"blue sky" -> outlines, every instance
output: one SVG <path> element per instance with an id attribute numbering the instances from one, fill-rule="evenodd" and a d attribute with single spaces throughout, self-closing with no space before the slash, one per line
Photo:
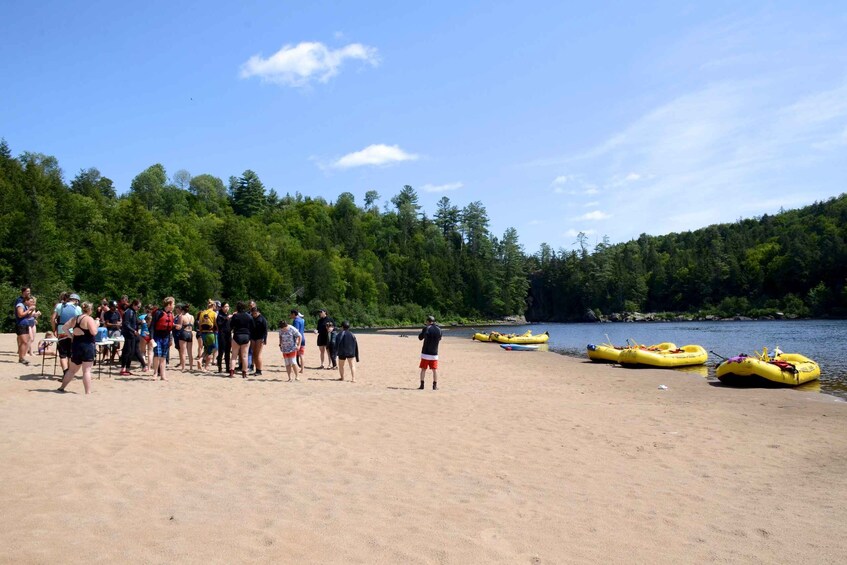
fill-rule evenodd
<path id="1" fill-rule="evenodd" d="M 495 236 L 515 226 L 528 253 L 543 243 L 570 249 L 581 230 L 592 244 L 605 234 L 615 243 L 645 234 L 664 234 L 802 206 L 847 191 L 847 6 L 844 2 L 682 2 L 426 2 L 245 2 L 141 2 L 131 8 L 120 2 L 5 2 L 0 20 L 3 79 L 0 83 L 0 132 L 15 153 L 35 151 L 57 156 L 68 181 L 82 168 L 97 167 L 123 193 L 135 175 L 154 163 L 162 163 L 170 175 L 181 169 L 227 178 L 253 168 L 269 189 L 332 199 L 349 190 L 361 204 L 365 191 L 378 190 L 384 204 L 407 183 L 416 188 L 425 211 L 431 215 L 442 195 L 461 207 L 478 199 L 486 206 Z"/>

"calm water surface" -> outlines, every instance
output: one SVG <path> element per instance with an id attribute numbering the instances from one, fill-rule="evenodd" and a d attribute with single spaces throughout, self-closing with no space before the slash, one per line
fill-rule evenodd
<path id="1" fill-rule="evenodd" d="M 797 320 L 793 321 L 731 321 L 709 322 L 542 324 L 485 328 L 479 331 L 487 332 L 492 329 L 506 333 L 521 333 L 529 329 L 535 334 L 550 331 L 549 349 L 564 354 L 586 359 L 586 344 L 607 342 L 607 337 L 614 345 L 624 345 L 627 337 L 641 344 L 672 342 L 678 346 L 697 344 L 721 356 L 729 357 L 742 353 L 752 354 L 766 346 L 770 352 L 777 344 L 785 353 L 800 353 L 818 362 L 821 367 L 821 381 L 797 387 L 801 390 L 817 390 L 847 399 L 847 320 Z M 451 335 L 471 337 L 475 330 L 467 328 L 444 328 Z M 713 378 L 714 368 L 721 360 L 711 352 L 707 366 L 708 377 Z M 707 373 L 701 367 L 693 372 Z"/>

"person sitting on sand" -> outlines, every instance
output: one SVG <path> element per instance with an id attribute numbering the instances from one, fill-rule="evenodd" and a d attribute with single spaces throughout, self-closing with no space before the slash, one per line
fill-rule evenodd
<path id="1" fill-rule="evenodd" d="M 338 380 L 344 381 L 344 368 L 346 363 L 349 366 L 351 374 L 350 382 L 355 382 L 355 366 L 352 359 L 359 363 L 359 353 L 357 341 L 355 335 L 349 330 L 350 326 L 349 321 L 342 321 L 342 331 L 337 338 L 337 349 L 338 359 L 340 360 L 339 367 L 340 376 Z"/>
<path id="2" fill-rule="evenodd" d="M 38 355 L 45 357 L 55 357 L 56 353 L 53 349 L 54 343 L 45 340 L 54 339 L 54 335 L 52 331 L 47 331 L 43 340 L 40 341 L 38 345 Z"/>
<path id="3" fill-rule="evenodd" d="M 293 369 L 295 380 L 299 380 L 298 372 L 296 366 L 296 359 L 300 346 L 301 337 L 299 331 L 291 325 L 289 325 L 287 320 L 284 319 L 279 322 L 279 345 L 283 358 L 285 369 L 290 383 Z"/>
<path id="4" fill-rule="evenodd" d="M 433 380 L 432 390 L 437 390 L 438 364 L 438 349 L 442 334 L 440 328 L 436 325 L 434 316 L 429 315 L 426 320 L 426 324 L 418 337 L 424 342 L 422 348 L 421 358 L 419 366 L 421 370 L 420 375 L 420 383 L 419 390 L 425 389 L 425 375 L 428 368 L 432 370 Z"/>

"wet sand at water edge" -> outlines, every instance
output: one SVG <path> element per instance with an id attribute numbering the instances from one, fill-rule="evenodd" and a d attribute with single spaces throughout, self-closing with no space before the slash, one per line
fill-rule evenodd
<path id="1" fill-rule="evenodd" d="M 286 383 L 274 339 L 266 350 L 264 376 L 247 380 L 170 372 L 170 382 L 155 382 L 141 376 L 94 379 L 92 396 L 84 396 L 81 381 L 73 382 L 64 396 L 53 392 L 59 383 L 40 377 L 38 360 L 28 367 L 16 363 L 13 335 L 0 335 L 0 563 L 198 563 L 269 562 L 394 563 L 844 563 L 847 543 L 847 404 L 821 394 L 782 389 L 731 389 L 714 386 L 697 374 L 597 365 L 547 352 L 506 352 L 495 345 L 448 337 L 442 341 L 440 391 L 417 391 L 420 341 L 391 335 L 358 335 L 362 358 L 355 383 L 334 382 L 335 373 L 308 368 L 301 383 Z M 306 367 L 320 364 L 313 335 L 309 338 Z"/>

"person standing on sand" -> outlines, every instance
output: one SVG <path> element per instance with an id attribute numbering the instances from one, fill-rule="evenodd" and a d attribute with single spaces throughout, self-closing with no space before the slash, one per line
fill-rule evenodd
<path id="1" fill-rule="evenodd" d="M 440 328 L 436 325 L 434 316 L 429 315 L 426 320 L 426 324 L 418 337 L 423 341 L 421 360 L 419 366 L 421 370 L 420 375 L 420 383 L 419 390 L 425 389 L 425 375 L 428 368 L 432 370 L 433 380 L 432 390 L 437 390 L 438 364 L 438 349 L 442 334 Z"/>
<path id="2" fill-rule="evenodd" d="M 36 303 L 36 297 L 31 296 L 26 303 L 27 307 L 34 309 L 33 316 L 25 321 L 25 322 L 29 329 L 29 336 L 27 354 L 31 356 L 33 353 L 33 345 L 36 339 L 36 333 L 37 319 L 41 316 L 41 312 L 37 310 Z"/>
<path id="3" fill-rule="evenodd" d="M 106 309 L 101 312 L 101 325 L 107 328 L 107 335 L 109 339 L 121 337 L 122 318 L 118 308 L 118 302 L 112 301 L 107 304 Z M 119 348 L 118 344 L 114 343 L 112 345 L 102 349 L 103 357 L 108 350 L 110 356 L 110 364 L 114 364 L 115 358 Z"/>
<path id="4" fill-rule="evenodd" d="M 223 372 L 222 367 L 222 361 L 225 361 L 226 373 L 230 373 L 231 361 L 232 337 L 230 330 L 230 319 L 231 317 L 229 313 L 230 307 L 228 303 L 223 303 L 220 308 L 216 318 L 216 323 L 218 330 L 218 350 L 217 359 L 218 373 Z M 217 302 L 216 305 L 221 303 Z"/>
<path id="5" fill-rule="evenodd" d="M 174 323 L 173 310 L 175 301 L 173 297 L 166 297 L 163 302 L 163 307 L 156 310 L 152 314 L 151 326 L 154 344 L 153 351 L 154 356 L 152 366 L 154 379 L 167 380 L 166 371 L 166 358 L 168 355 L 171 344 L 171 333 L 174 327 Z"/>
<path id="6" fill-rule="evenodd" d="M 254 325 L 252 316 L 246 312 L 246 305 L 243 301 L 239 301 L 236 306 L 236 313 L 230 318 L 230 329 L 232 333 L 232 352 L 233 362 L 237 363 L 243 378 L 247 379 L 247 355 L 250 344 L 250 340 Z M 230 368 L 229 377 L 234 377 L 234 368 Z"/>
<path id="7" fill-rule="evenodd" d="M 305 337 L 305 324 L 303 316 L 295 309 L 290 310 L 290 316 L 292 320 L 292 324 L 300 333 L 301 337 L 300 346 L 297 357 L 297 364 L 301 375 L 304 371 Z"/>
<path id="8" fill-rule="evenodd" d="M 82 310 L 79 306 L 80 298 L 77 294 L 62 293 L 60 299 L 60 303 L 56 305 L 51 320 L 54 335 L 58 336 L 57 352 L 59 357 L 59 361 L 63 372 L 67 370 L 72 347 L 72 338 L 62 328 L 68 321 L 82 314 Z"/>
<path id="9" fill-rule="evenodd" d="M 97 354 L 95 343 L 95 339 L 100 325 L 98 319 L 91 316 L 92 310 L 92 303 L 84 302 L 81 307 L 82 313 L 81 315 L 68 321 L 62 328 L 65 332 L 73 335 L 72 351 L 68 370 L 64 373 L 62 382 L 57 392 L 64 393 L 68 385 L 81 367 L 83 371 L 83 382 L 85 394 L 91 394 L 91 370 Z"/>
<path id="10" fill-rule="evenodd" d="M 262 369 L 263 365 L 262 358 L 262 351 L 267 342 L 268 328 L 268 322 L 255 305 L 250 312 L 253 319 L 253 328 L 250 336 L 253 355 L 253 363 L 255 368 L 253 376 L 262 376 Z"/>
<path id="11" fill-rule="evenodd" d="M 31 296 L 31 291 L 30 287 L 22 287 L 20 296 L 15 300 L 13 308 L 15 319 L 15 328 L 17 339 L 19 362 L 25 365 L 30 365 L 26 357 L 29 347 L 29 340 L 30 336 L 28 320 L 34 315 L 35 309 L 27 306 L 27 302 Z"/>
<path id="12" fill-rule="evenodd" d="M 338 335 L 336 331 L 335 332 L 334 322 L 331 321 L 326 324 L 327 334 L 327 344 L 326 346 L 328 359 L 327 364 L 327 369 L 332 370 L 337 370 L 337 341 Z"/>
<path id="13" fill-rule="evenodd" d="M 359 353 L 357 341 L 355 335 L 349 330 L 350 326 L 349 321 L 342 321 L 342 331 L 337 338 L 337 350 L 339 362 L 339 370 L 340 376 L 338 380 L 344 381 L 344 368 L 346 363 L 349 366 L 351 374 L 351 378 L 350 382 L 355 382 L 355 366 L 353 362 L 354 357 L 357 364 L 359 361 Z"/>
<path id="14" fill-rule="evenodd" d="M 212 363 L 219 346 L 217 333 L 218 333 L 217 319 L 219 303 L 209 299 L 207 304 L 207 308 L 199 313 L 197 321 L 198 327 L 203 345 L 203 352 L 202 363 L 198 363 L 202 372 L 206 372 Z"/>
<path id="15" fill-rule="evenodd" d="M 296 367 L 296 357 L 299 350 L 301 338 L 299 331 L 289 324 L 287 320 L 284 319 L 279 322 L 279 345 L 283 358 L 285 369 L 290 383 L 291 379 L 292 369 L 294 370 L 294 376 L 295 380 L 299 380 L 298 373 Z"/>
<path id="16" fill-rule="evenodd" d="M 190 313 L 190 306 L 184 303 L 181 308 L 180 328 L 179 337 L 179 347 L 178 347 L 180 362 L 180 367 L 183 372 L 194 370 L 193 342 L 194 342 L 195 317 Z"/>
<path id="17" fill-rule="evenodd" d="M 121 367 L 120 376 L 132 376 L 130 369 L 132 360 L 136 359 L 141 363 L 142 371 L 147 372 L 146 362 L 139 351 L 138 342 L 140 338 L 140 333 L 138 317 L 137 313 L 140 306 L 140 300 L 136 299 L 128 304 L 122 315 L 122 335 L 124 339 L 124 344 L 121 357 Z"/>
<path id="18" fill-rule="evenodd" d="M 316 329 L 317 333 L 317 343 L 320 353 L 320 368 L 325 369 L 325 358 L 328 342 L 328 336 L 327 325 L 333 323 L 333 320 L 327 316 L 326 310 L 322 308 L 318 313 L 319 316 Z M 328 363 L 326 368 L 331 368 Z"/>

